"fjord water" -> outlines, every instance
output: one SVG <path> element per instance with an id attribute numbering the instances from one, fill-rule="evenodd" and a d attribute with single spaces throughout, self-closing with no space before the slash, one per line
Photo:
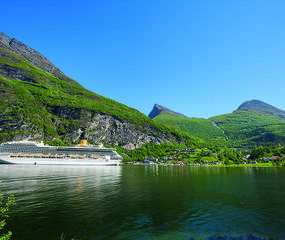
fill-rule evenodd
<path id="1" fill-rule="evenodd" d="M 0 165 L 1 189 L 4 195 L 13 193 L 16 198 L 17 205 L 11 208 L 10 215 L 6 229 L 13 231 L 13 240 L 60 239 L 62 234 L 66 235 L 65 240 L 73 238 L 80 239 L 204 239 L 211 237 L 226 236 L 246 236 L 250 234 L 264 238 L 285 239 L 285 168 L 249 168 L 201 167 L 175 166 L 116 166 L 112 167 L 34 166 Z"/>

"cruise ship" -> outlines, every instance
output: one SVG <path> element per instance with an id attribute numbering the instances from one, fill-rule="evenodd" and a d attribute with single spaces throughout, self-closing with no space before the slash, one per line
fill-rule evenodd
<path id="1" fill-rule="evenodd" d="M 0 146 L 0 163 L 5 164 L 12 164 L 35 165 L 77 165 L 104 166 L 119 165 L 122 159 L 115 149 L 111 148 L 106 148 L 99 146 L 87 145 L 87 140 L 81 140 L 80 145 L 76 145 L 71 147 L 47 146 L 42 143 L 35 142 L 31 141 L 25 141 L 2 143 Z"/>

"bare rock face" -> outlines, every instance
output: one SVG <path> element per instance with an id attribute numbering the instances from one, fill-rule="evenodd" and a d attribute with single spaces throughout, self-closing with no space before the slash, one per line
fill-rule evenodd
<path id="1" fill-rule="evenodd" d="M 0 42 L 6 46 L 9 46 L 10 41 L 11 43 L 11 38 L 3 33 L 1 31 L 0 34 Z"/>
<path id="2" fill-rule="evenodd" d="M 58 73 L 62 74 L 62 72 L 57 68 L 46 58 L 41 54 L 28 46 L 19 41 L 14 38 L 11 38 L 6 35 L 5 34 L 0 32 L 0 43 L 9 48 L 14 52 L 20 55 L 33 64 L 38 67 L 48 72 L 53 73 L 53 74 Z"/>
<path id="3" fill-rule="evenodd" d="M 159 115 L 159 114 L 163 112 L 167 112 L 173 115 L 179 116 L 182 117 L 186 117 L 186 118 L 188 117 L 182 114 L 169 109 L 160 105 L 156 104 L 155 104 L 152 110 L 149 114 L 148 117 L 153 119 L 154 118 Z"/>
<path id="4" fill-rule="evenodd" d="M 108 115 L 100 114 L 96 114 L 88 124 L 87 129 L 88 135 L 88 139 L 92 139 L 93 141 L 98 143 L 102 142 L 106 142 L 112 145 L 118 145 L 126 149 L 134 149 L 140 147 L 145 144 L 151 142 L 157 143 L 157 144 L 162 142 L 167 139 L 162 139 L 162 137 L 153 133 L 147 131 L 143 132 L 137 125 L 129 123 L 125 121 L 120 120 Z"/>
<path id="5" fill-rule="evenodd" d="M 62 74 L 62 72 L 57 68 L 46 58 L 41 54 L 33 49 L 24 44 L 13 38 L 10 42 L 9 45 L 12 49 L 23 56 L 23 57 L 36 66 L 44 70 L 45 71 L 55 74 Z"/>
<path id="6" fill-rule="evenodd" d="M 26 70 L 20 69 L 16 67 L 5 64 L 0 63 L 0 75 L 4 76 L 10 79 L 14 79 L 23 81 L 27 82 L 38 83 L 34 76 L 33 75 L 32 77 L 30 72 Z"/>
<path id="7" fill-rule="evenodd" d="M 143 129 L 137 125 L 125 121 L 113 116 L 100 113 L 96 113 L 82 109 L 57 108 L 52 110 L 54 115 L 55 114 L 60 117 L 61 121 L 57 127 L 59 129 L 65 129 L 68 133 L 66 134 L 68 141 L 79 141 L 82 132 L 84 132 L 86 137 L 90 142 L 98 143 L 106 143 L 109 145 L 117 145 L 128 150 L 133 149 L 140 147 L 145 144 L 151 142 L 159 144 L 165 141 L 169 141 L 174 137 L 170 135 L 162 135 L 157 129 Z M 69 127 L 65 125 L 66 120 L 70 120 L 68 119 L 76 120 L 77 127 L 69 126 Z M 151 130 L 158 131 L 157 133 Z"/>

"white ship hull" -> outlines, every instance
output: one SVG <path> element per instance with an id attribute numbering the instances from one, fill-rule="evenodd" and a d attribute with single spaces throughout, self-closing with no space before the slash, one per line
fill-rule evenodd
<path id="1" fill-rule="evenodd" d="M 2 154 L 0 156 L 0 164 L 11 164 L 32 165 L 75 165 L 96 166 L 112 166 L 119 165 L 121 161 L 119 160 L 96 159 L 84 158 L 77 159 L 69 158 L 60 158 L 62 159 L 55 158 L 49 159 L 51 158 L 45 158 L 25 157 L 20 158 L 18 157 L 11 157 L 10 155 Z"/>

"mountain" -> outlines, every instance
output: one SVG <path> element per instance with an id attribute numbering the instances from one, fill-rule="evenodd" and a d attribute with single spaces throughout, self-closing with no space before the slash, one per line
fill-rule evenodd
<path id="1" fill-rule="evenodd" d="M 101 96 L 86 89 L 77 82 L 67 76 L 40 53 L 17 40 L 9 37 L 3 33 L 0 34 L 0 142 L 25 139 L 29 139 L 61 142 L 69 144 L 83 137 L 88 138 L 89 142 L 96 144 L 103 143 L 109 145 L 116 145 L 128 149 L 134 149 L 150 142 L 158 144 L 167 141 L 180 143 L 199 144 L 200 140 L 154 121 L 138 111 L 115 101 Z"/>
<path id="2" fill-rule="evenodd" d="M 229 140 L 229 144 L 233 146 L 243 146 L 266 145 L 279 144 L 285 142 L 285 112 L 268 104 L 258 100 L 250 100 L 252 101 L 247 101 L 242 104 L 232 113 L 222 115 L 210 118 L 216 125 L 224 131 Z"/>
<path id="3" fill-rule="evenodd" d="M 154 119 L 156 122 L 164 124 L 175 128 L 187 133 L 191 135 L 202 139 L 208 141 L 215 143 L 225 143 L 226 139 L 222 129 L 219 129 L 211 120 L 200 118 L 189 118 L 182 114 L 174 111 L 162 106 L 155 104 L 152 110 L 148 116 Z"/>
<path id="4" fill-rule="evenodd" d="M 267 113 L 270 115 L 276 116 L 281 118 L 284 119 L 285 119 L 285 111 L 281 110 L 266 103 L 258 100 L 250 100 L 252 101 L 247 101 L 240 105 L 236 111 L 258 111 Z"/>
<path id="5" fill-rule="evenodd" d="M 36 67 L 37 67 L 46 72 L 52 74 L 58 78 L 58 79 L 66 81 L 72 83 L 73 85 L 80 86 L 80 84 L 70 78 L 66 76 L 57 68 L 45 57 L 41 54 L 35 50 L 24 44 L 14 38 L 11 38 L 3 33 L 0 32 L 0 43 L 2 44 L 1 49 L 1 59 L 5 58 L 13 63 L 13 58 L 15 61 L 15 55 L 22 59 L 26 60 Z M 8 65 L 7 63 L 6 66 L 2 60 L 0 68 L 1 70 L 0 74 L 4 76 L 10 77 L 12 79 L 23 80 L 33 82 L 37 82 L 33 77 L 29 77 L 29 73 L 22 70 L 25 70 L 17 66 L 13 66 L 12 64 Z M 11 56 L 13 53 L 14 57 Z"/>
<path id="6" fill-rule="evenodd" d="M 155 121 L 175 128 L 215 144 L 223 144 L 234 147 L 260 145 L 285 144 L 285 111 L 279 109 L 261 101 L 257 100 L 243 102 L 237 109 L 231 113 L 212 117 L 208 119 L 182 117 L 184 116 L 166 108 L 156 105 L 149 116 L 154 116 Z"/>
<path id="7" fill-rule="evenodd" d="M 159 115 L 161 115 L 165 113 L 170 114 L 175 116 L 186 117 L 186 116 L 180 113 L 176 112 L 173 111 L 167 108 L 157 104 L 155 104 L 152 110 L 149 114 L 148 117 L 153 119 L 154 118 Z"/>

